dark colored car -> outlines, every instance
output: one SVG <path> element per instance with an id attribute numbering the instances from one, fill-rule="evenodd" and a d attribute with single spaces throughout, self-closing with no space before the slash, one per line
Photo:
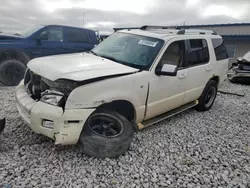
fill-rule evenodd
<path id="1" fill-rule="evenodd" d="M 61 54 L 80 52 L 88 51 L 92 49 L 98 43 L 98 39 L 95 31 L 87 29 L 81 28 L 58 25 L 49 25 L 45 26 L 38 26 L 22 34 L 6 35 L 2 33 L 0 35 L 0 83 L 7 86 L 13 86 L 18 84 L 23 77 L 26 69 L 26 65 L 28 61 L 34 58 L 52 55 Z"/>
<path id="2" fill-rule="evenodd" d="M 228 73 L 228 77 L 229 81 L 234 83 L 235 82 L 249 84 L 250 82 L 250 51 L 243 56 L 244 57 L 239 57 L 237 60 L 237 62 L 232 64 L 232 68 L 230 69 Z"/>

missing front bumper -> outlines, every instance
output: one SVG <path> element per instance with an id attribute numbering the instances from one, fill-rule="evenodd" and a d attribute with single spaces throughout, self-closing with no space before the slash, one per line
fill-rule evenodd
<path id="1" fill-rule="evenodd" d="M 18 111 L 22 118 L 35 133 L 41 134 L 54 139 L 56 144 L 64 144 L 62 145 L 76 144 L 78 141 L 84 124 L 88 117 L 92 114 L 95 109 L 65 109 L 65 111 L 60 107 L 55 106 L 41 102 L 34 101 L 27 93 L 22 81 L 18 87 L 17 86 L 16 92 L 16 96 Z M 53 126 L 48 127 L 44 126 L 44 121 L 48 121 L 53 122 Z"/>

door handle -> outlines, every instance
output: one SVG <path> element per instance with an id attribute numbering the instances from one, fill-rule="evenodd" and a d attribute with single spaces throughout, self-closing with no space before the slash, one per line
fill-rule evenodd
<path id="1" fill-rule="evenodd" d="M 187 77 L 187 73 L 183 73 L 178 76 L 179 79 L 183 79 Z"/>
<path id="2" fill-rule="evenodd" d="M 206 71 L 211 71 L 212 69 L 212 67 L 208 67 L 207 66 Z"/>

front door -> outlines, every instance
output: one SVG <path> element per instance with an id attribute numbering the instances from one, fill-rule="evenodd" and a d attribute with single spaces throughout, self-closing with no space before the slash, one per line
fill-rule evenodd
<path id="1" fill-rule="evenodd" d="M 146 113 L 145 120 L 161 114 L 168 111 L 183 105 L 184 101 L 185 92 L 186 86 L 186 79 L 187 73 L 185 69 L 182 68 L 185 63 L 186 49 L 186 43 L 184 39 L 179 39 L 177 40 L 172 40 L 168 41 L 167 47 L 160 60 L 158 65 L 155 68 L 161 67 L 164 64 L 169 64 L 176 65 L 178 68 L 177 76 L 157 76 L 155 73 L 149 84 L 149 92 L 147 104 L 147 109 Z"/>
<path id="2" fill-rule="evenodd" d="M 34 57 L 39 57 L 52 55 L 61 54 L 65 53 L 65 47 L 63 41 L 63 29 L 62 27 L 58 27 L 54 26 L 56 27 L 48 27 L 46 28 L 39 34 L 34 42 L 36 43 L 34 48 L 32 51 Z"/>

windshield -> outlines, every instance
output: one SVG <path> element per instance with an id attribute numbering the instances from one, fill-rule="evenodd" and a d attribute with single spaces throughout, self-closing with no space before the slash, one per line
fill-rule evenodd
<path id="1" fill-rule="evenodd" d="M 92 50 L 92 54 L 93 53 L 104 58 L 110 59 L 119 63 L 132 67 L 140 69 L 145 70 L 149 69 L 164 43 L 164 40 L 149 37 L 130 34 L 124 33 L 115 33 L 109 37 L 102 42 Z"/>
<path id="2" fill-rule="evenodd" d="M 37 26 L 35 27 L 34 27 L 25 31 L 21 33 L 19 34 L 24 37 L 28 37 L 40 29 L 44 27 L 45 26 Z"/>

